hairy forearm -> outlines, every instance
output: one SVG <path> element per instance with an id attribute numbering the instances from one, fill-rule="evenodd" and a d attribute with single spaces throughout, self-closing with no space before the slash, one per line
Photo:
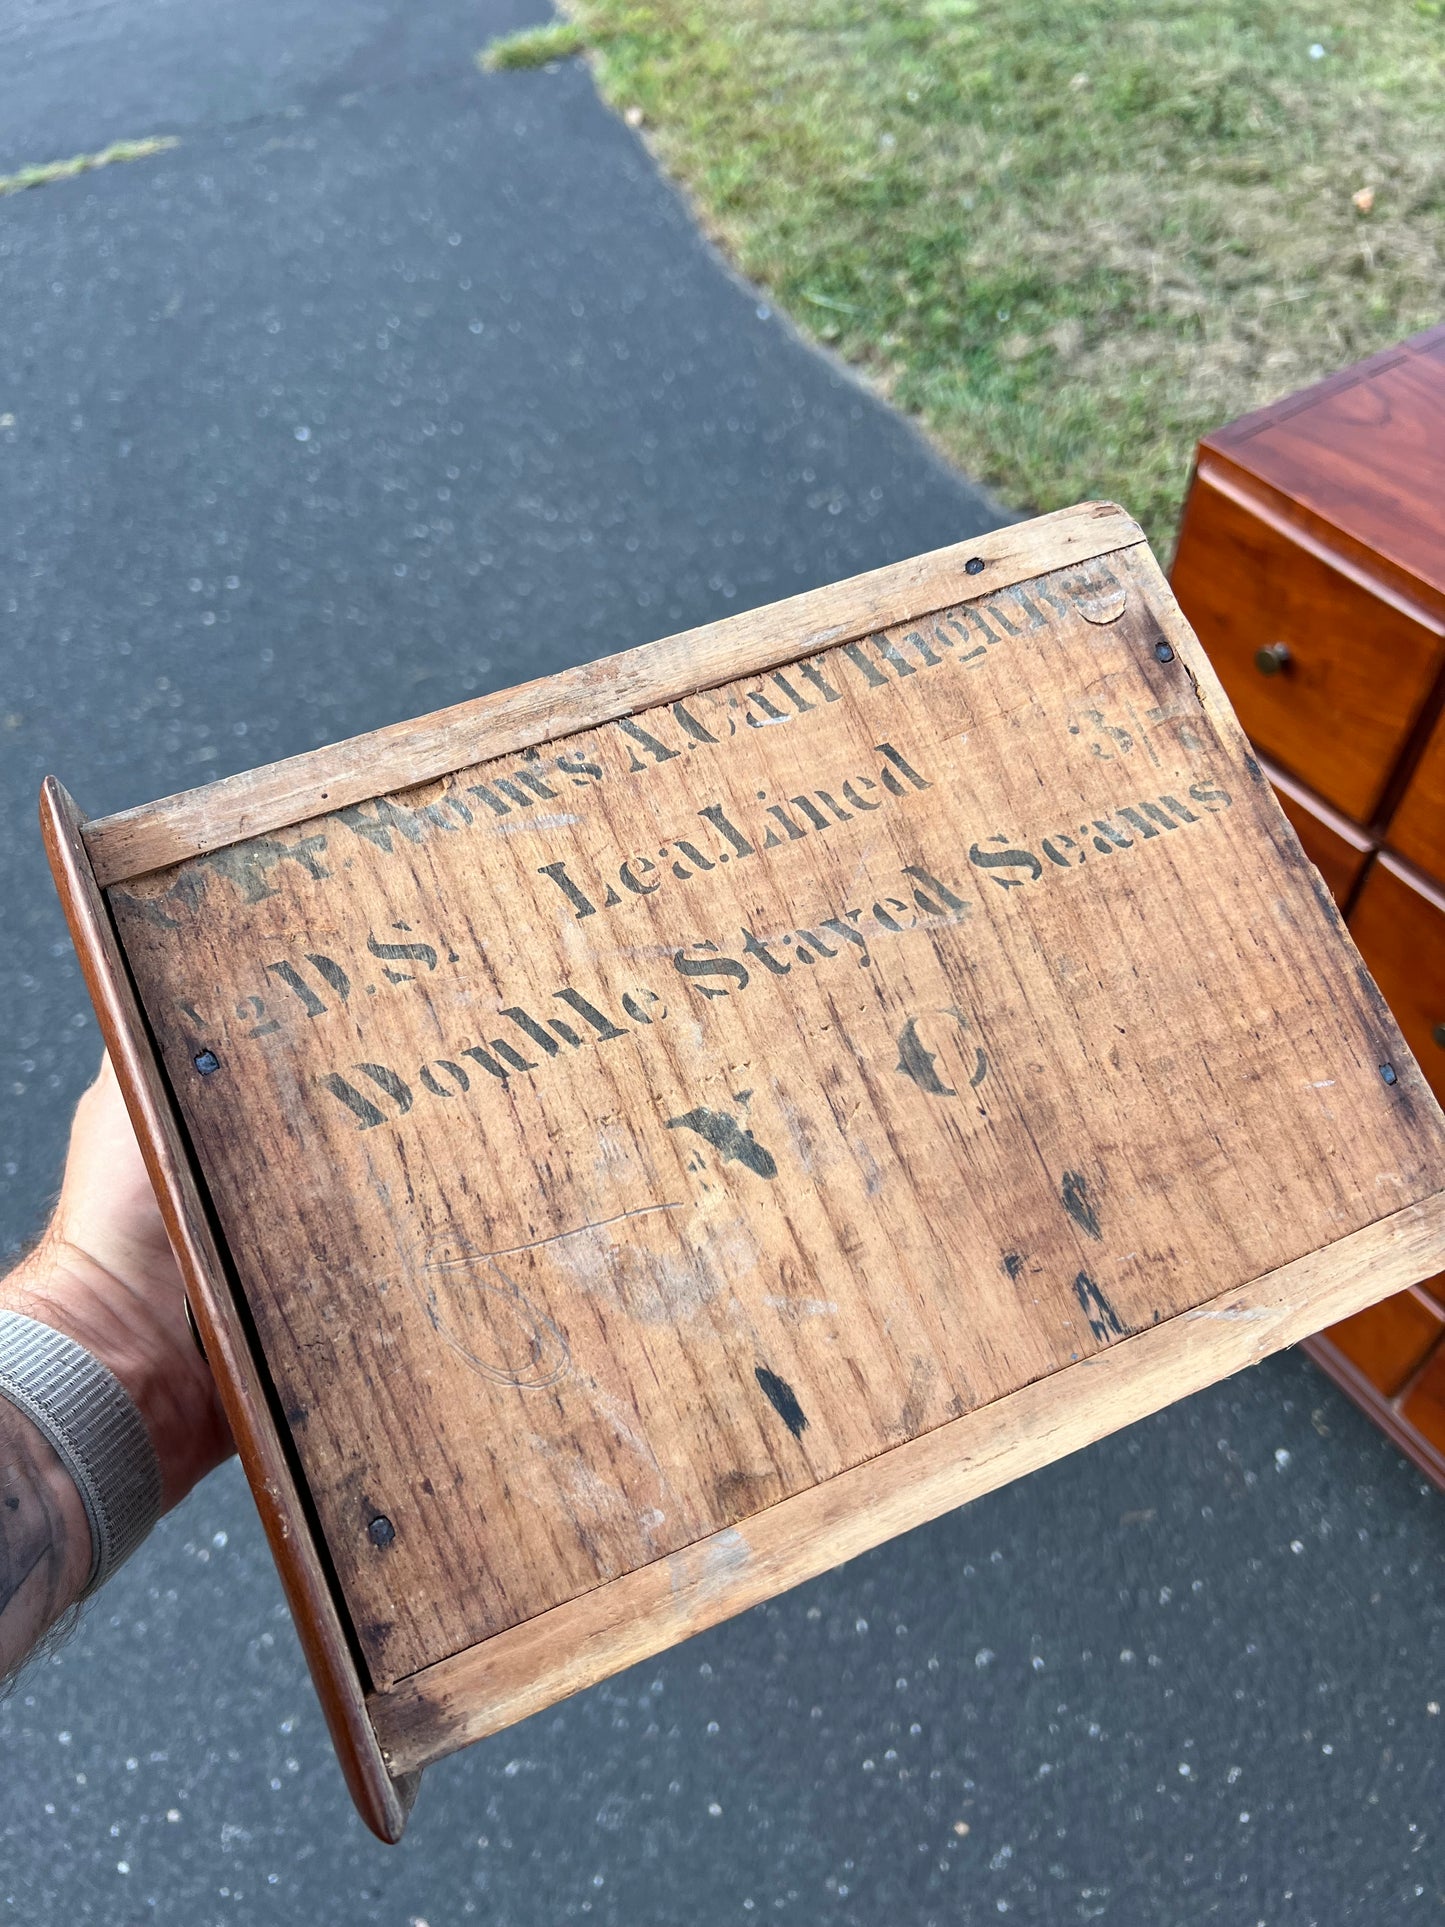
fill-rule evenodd
<path id="1" fill-rule="evenodd" d="M 59 1458 L 37 1428 L 8 1402 L 0 1398 L 0 1678 L 8 1678 L 75 1601 L 86 1584 L 92 1560 L 91 1533 L 80 1496 Z"/>

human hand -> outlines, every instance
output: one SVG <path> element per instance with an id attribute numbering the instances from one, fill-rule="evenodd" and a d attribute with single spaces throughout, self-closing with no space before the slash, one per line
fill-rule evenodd
<path id="1" fill-rule="evenodd" d="M 192 1338 L 185 1314 L 182 1281 L 109 1057 L 104 1056 L 96 1082 L 81 1096 L 73 1123 L 61 1194 L 54 1216 L 38 1246 L 0 1287 L 0 1303 L 66 1333 L 108 1366 L 132 1397 L 147 1427 L 161 1466 L 164 1506 L 168 1510 L 234 1449 L 210 1371 Z"/>

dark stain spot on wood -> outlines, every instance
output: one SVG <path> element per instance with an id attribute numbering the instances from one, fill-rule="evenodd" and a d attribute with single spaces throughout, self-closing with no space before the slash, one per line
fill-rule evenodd
<path id="1" fill-rule="evenodd" d="M 1011 1281 L 1019 1276 L 1024 1266 L 1024 1260 L 1021 1254 L 1015 1253 L 1008 1253 L 1002 1258 L 1001 1269 Z"/>
<path id="2" fill-rule="evenodd" d="M 1063 1205 L 1070 1218 L 1088 1235 L 1096 1240 L 1101 1239 L 1100 1225 L 1092 1202 L 1088 1196 L 1087 1181 L 1081 1173 L 1066 1171 L 1063 1175 L 1061 1195 Z"/>
<path id="3" fill-rule="evenodd" d="M 764 1366 L 757 1366 L 754 1371 L 758 1384 L 795 1439 L 800 1437 L 808 1422 L 794 1391 L 787 1381 Z"/>
<path id="4" fill-rule="evenodd" d="M 1244 766 L 1250 777 L 1257 784 L 1262 784 L 1265 780 L 1261 767 L 1254 757 L 1247 755 L 1243 758 Z"/>
<path id="5" fill-rule="evenodd" d="M 308 1407 L 299 1404 L 287 1410 L 285 1414 L 287 1422 L 293 1429 L 302 1426 L 306 1423 L 309 1416 Z"/>
<path id="6" fill-rule="evenodd" d="M 739 1161 L 759 1176 L 770 1179 L 776 1176 L 777 1166 L 773 1155 L 757 1141 L 750 1130 L 744 1130 L 735 1118 L 726 1113 L 700 1107 L 690 1112 L 666 1121 L 668 1129 L 685 1129 L 695 1132 L 719 1152 L 724 1162 Z"/>
<path id="7" fill-rule="evenodd" d="M 18 1509 L 20 1502 L 18 1496 L 12 1493 L 7 1495 L 5 1499 L 5 1505 L 7 1509 L 13 1511 Z"/>
<path id="8" fill-rule="evenodd" d="M 908 1077 L 926 1094 L 950 1097 L 956 1095 L 956 1091 L 944 1084 L 936 1069 L 936 1054 L 928 1050 L 917 1034 L 917 1019 L 910 1019 L 898 1035 L 899 1062 L 896 1067 L 897 1072 Z"/>
<path id="9" fill-rule="evenodd" d="M 375 1546 L 382 1548 L 390 1546 L 396 1538 L 395 1528 L 390 1520 L 384 1516 L 378 1515 L 371 1520 L 368 1529 L 368 1537 Z"/>
<path id="10" fill-rule="evenodd" d="M 1333 929 L 1340 930 L 1345 926 L 1337 903 L 1321 877 L 1310 867 L 1310 886 L 1327 920 Z"/>
<path id="11" fill-rule="evenodd" d="M 1081 1271 L 1075 1279 L 1075 1290 L 1079 1303 L 1087 1318 L 1092 1334 L 1097 1341 L 1104 1342 L 1111 1336 L 1125 1336 L 1125 1328 L 1100 1288 L 1087 1272 Z"/>

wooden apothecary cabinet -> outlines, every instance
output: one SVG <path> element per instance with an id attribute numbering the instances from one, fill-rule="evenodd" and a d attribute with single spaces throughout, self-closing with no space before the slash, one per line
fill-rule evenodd
<path id="1" fill-rule="evenodd" d="M 397 1838 L 422 1765 L 1436 1271 L 1445 1260 L 1445 1119 L 1293 834 L 1137 528 L 1119 508 L 1094 503 L 364 738 L 92 823 L 47 785 L 45 834 L 90 987 L 177 1246 L 196 1315 L 355 1798 L 376 1831 Z"/>
<path id="2" fill-rule="evenodd" d="M 1366 961 L 1437 1093 L 1445 1093 L 1445 463 L 1445 331 L 1442 326 L 1228 426 L 1201 442 L 1172 575 L 1173 586 L 1275 781 L 1282 805 L 1338 902 Z M 1439 1485 L 1445 1486 L 1445 1278 L 1438 1277 L 1346 1321 L 1307 1345 L 1313 1355 Z"/>

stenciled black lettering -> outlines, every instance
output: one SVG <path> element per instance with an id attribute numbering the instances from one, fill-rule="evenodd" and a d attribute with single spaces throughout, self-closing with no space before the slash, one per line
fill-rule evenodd
<path id="1" fill-rule="evenodd" d="M 751 976 L 745 966 L 735 959 L 721 954 L 717 945 L 709 941 L 701 941 L 689 947 L 708 953 L 701 957 L 689 957 L 683 948 L 673 954 L 673 967 L 685 978 L 695 981 L 695 987 L 702 996 L 711 1000 L 733 994 L 726 988 L 704 981 L 715 976 L 731 980 L 739 991 L 747 987 Z"/>
<path id="2" fill-rule="evenodd" d="M 284 960 L 265 965 L 266 971 L 288 987 L 302 1004 L 309 1018 L 326 1013 L 327 1005 L 313 993 L 292 965 Z"/>
<path id="3" fill-rule="evenodd" d="M 663 879 L 657 872 L 657 866 L 651 859 L 644 857 L 635 857 L 627 860 L 619 867 L 619 880 L 627 890 L 639 896 L 651 894 L 661 887 Z M 640 880 L 649 875 L 655 876 L 656 880 L 652 882 Z M 634 874 L 634 867 L 639 874 Z M 585 913 L 579 911 L 579 916 Z"/>
<path id="4" fill-rule="evenodd" d="M 601 1040 L 608 1041 L 628 1034 L 574 988 L 568 987 L 552 993 L 554 998 L 565 1003 L 595 1031 Z"/>
<path id="5" fill-rule="evenodd" d="M 604 779 L 604 772 L 601 764 L 578 755 L 558 756 L 556 767 L 559 772 L 568 776 L 575 787 L 587 787 Z"/>
<path id="6" fill-rule="evenodd" d="M 743 928 L 742 955 L 751 957 L 764 966 L 772 975 L 783 976 L 790 974 L 791 965 L 778 959 L 772 954 L 767 941 L 759 938 L 749 929 Z"/>
<path id="7" fill-rule="evenodd" d="M 550 878 L 572 906 L 578 921 L 595 913 L 596 907 L 568 875 L 565 862 L 559 861 L 545 866 L 539 866 L 537 873 Z"/>
<path id="8" fill-rule="evenodd" d="M 787 722 L 790 718 L 787 713 L 779 709 L 763 691 L 759 690 L 748 691 L 746 701 L 756 705 L 762 715 L 746 714 L 744 720 L 749 727 L 756 729 Z"/>
<path id="9" fill-rule="evenodd" d="M 915 890 L 915 900 L 927 914 L 942 915 L 945 909 L 958 915 L 966 914 L 971 907 L 968 901 L 961 898 L 948 885 L 928 871 L 917 865 L 905 865 L 903 873 L 932 893 L 940 902 L 934 903 L 924 898 L 921 891 Z"/>
<path id="10" fill-rule="evenodd" d="M 633 719 L 621 719 L 615 727 L 643 748 L 659 764 L 675 758 L 679 752 L 666 746 L 654 735 Z M 629 767 L 629 773 L 636 773 L 646 769 L 647 765 L 639 762 L 634 751 Z"/>
<path id="11" fill-rule="evenodd" d="M 814 711 L 816 706 L 801 695 L 781 671 L 773 672 L 771 680 L 794 705 L 800 714 Z"/>
<path id="12" fill-rule="evenodd" d="M 1232 805 L 1232 799 L 1229 792 L 1217 786 L 1200 782 L 1192 784 L 1188 792 L 1191 799 L 1212 813 L 1229 809 Z"/>
<path id="13" fill-rule="evenodd" d="M 521 1007 L 508 1007 L 501 1010 L 500 1014 L 516 1024 L 523 1033 L 549 1056 L 558 1056 L 560 1049 L 559 1043 Z"/>
<path id="14" fill-rule="evenodd" d="M 729 844 L 737 857 L 744 858 L 754 855 L 754 846 L 729 822 L 720 805 L 714 804 L 700 810 L 696 813 L 720 832 Z"/>
<path id="15" fill-rule="evenodd" d="M 968 852 L 970 862 L 989 873 L 991 880 L 1004 889 L 1022 887 L 1024 882 L 1037 879 L 1042 873 L 1043 866 L 1031 850 L 1012 847 L 990 850 L 975 842 Z M 1006 876 L 996 873 L 1009 869 L 1024 869 L 1026 877 Z M 1006 845 L 1006 838 L 999 836 L 990 840 Z"/>
<path id="16" fill-rule="evenodd" d="M 817 662 L 801 662 L 795 666 L 797 673 L 829 703 L 841 700 L 840 692 L 829 683 Z"/>
<path id="17" fill-rule="evenodd" d="M 470 1088 L 470 1079 L 462 1067 L 453 1060 L 437 1059 L 430 1064 L 422 1066 L 419 1075 L 421 1083 L 432 1095 L 449 1100 L 460 1094 L 466 1094 Z M 433 1066 L 447 1073 L 457 1087 L 455 1091 L 445 1087 L 436 1076 Z"/>
<path id="18" fill-rule="evenodd" d="M 701 723 L 691 714 L 682 701 L 671 704 L 671 712 L 675 719 L 689 737 L 696 743 L 716 746 L 719 740 Z"/>
<path id="19" fill-rule="evenodd" d="M 842 646 L 841 652 L 859 671 L 863 675 L 868 686 L 873 688 L 888 686 L 889 678 L 868 658 L 860 642 L 850 642 Z"/>
<path id="20" fill-rule="evenodd" d="M 321 1087 L 343 1104 L 350 1113 L 357 1118 L 360 1129 L 372 1129 L 387 1122 L 384 1113 L 368 1098 L 346 1079 L 335 1073 L 327 1073 L 317 1080 Z"/>
<path id="21" fill-rule="evenodd" d="M 410 942 L 383 942 L 370 933 L 367 940 L 367 950 L 374 957 L 383 962 L 383 976 L 391 983 L 414 981 L 413 973 L 397 971 L 390 968 L 390 963 L 411 962 L 424 965 L 427 970 L 435 970 L 438 960 L 437 952 L 431 944 Z"/>
<path id="22" fill-rule="evenodd" d="M 228 878 L 240 891 L 246 904 L 255 903 L 277 893 L 277 887 L 269 881 L 269 873 L 282 862 L 296 862 L 312 880 L 326 880 L 333 874 L 320 860 L 320 853 L 327 849 L 327 838 L 320 833 L 288 844 L 274 837 L 261 837 L 201 854 L 195 861 Z"/>
<path id="23" fill-rule="evenodd" d="M 1170 795 L 1160 794 L 1159 802 L 1183 822 L 1195 822 L 1199 820 L 1196 814 L 1192 812 Z"/>
<path id="24" fill-rule="evenodd" d="M 933 787 L 932 783 L 918 774 L 897 749 L 891 743 L 883 742 L 875 745 L 875 749 L 881 754 L 912 783 L 915 789 L 922 791 Z M 881 773 L 881 780 L 885 788 L 895 795 L 906 796 L 907 792 L 891 769 L 885 768 Z"/>
<path id="25" fill-rule="evenodd" d="M 359 836 L 369 841 L 388 854 L 393 853 L 393 831 L 409 843 L 419 844 L 423 839 L 422 813 L 398 806 L 389 798 L 383 796 L 370 805 L 359 805 L 342 808 L 334 813 L 337 819 Z M 433 813 L 432 820 L 448 830 L 454 830 L 456 826 Z"/>

